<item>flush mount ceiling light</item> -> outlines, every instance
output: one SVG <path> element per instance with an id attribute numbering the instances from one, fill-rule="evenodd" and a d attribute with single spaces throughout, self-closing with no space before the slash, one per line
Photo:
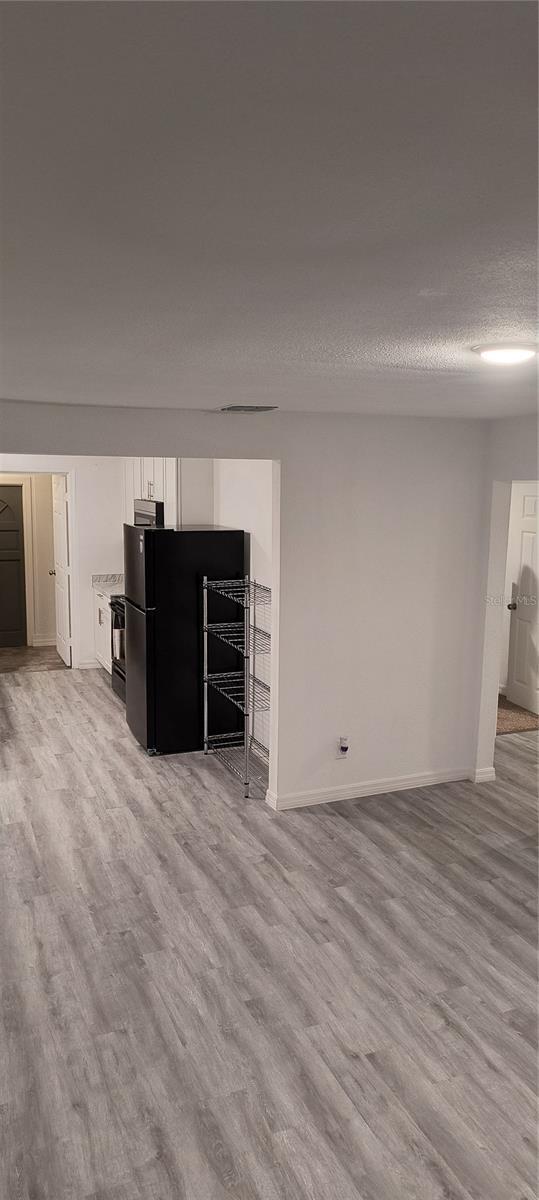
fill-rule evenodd
<path id="1" fill-rule="evenodd" d="M 513 343 L 495 344 L 471 347 L 484 361 L 492 364 L 503 366 L 519 364 L 529 360 L 537 355 L 537 347 L 531 344 Z"/>

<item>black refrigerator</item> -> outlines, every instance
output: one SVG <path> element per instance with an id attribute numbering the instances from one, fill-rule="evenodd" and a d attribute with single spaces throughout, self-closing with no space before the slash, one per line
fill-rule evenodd
<path id="1" fill-rule="evenodd" d="M 124 525 L 126 700 L 126 717 L 129 728 L 140 744 L 150 753 L 169 754 L 203 749 L 202 614 L 202 581 L 205 574 L 211 579 L 239 579 L 249 572 L 249 537 L 243 530 L 232 530 L 211 526 L 185 526 L 178 529 Z M 213 699 L 212 727 L 228 733 L 241 728 L 241 716 L 217 693 Z M 212 661 L 215 670 L 236 670 L 235 650 L 219 641 Z M 223 609 L 222 620 L 230 620 L 229 614 Z"/>

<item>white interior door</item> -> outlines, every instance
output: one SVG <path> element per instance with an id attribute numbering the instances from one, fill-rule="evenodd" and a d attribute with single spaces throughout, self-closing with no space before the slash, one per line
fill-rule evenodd
<path id="1" fill-rule="evenodd" d="M 539 713 L 539 666 L 537 556 L 538 483 L 513 483 L 512 520 L 516 525 L 516 535 L 513 539 L 513 561 L 511 573 L 511 610 L 508 668 L 506 695 L 509 700 L 535 713 Z"/>
<path id="2" fill-rule="evenodd" d="M 70 562 L 68 528 L 68 507 L 67 478 L 62 475 L 52 475 L 53 501 L 54 562 L 55 578 L 56 640 L 57 651 L 67 666 L 71 667 L 71 630 L 70 607 Z"/>

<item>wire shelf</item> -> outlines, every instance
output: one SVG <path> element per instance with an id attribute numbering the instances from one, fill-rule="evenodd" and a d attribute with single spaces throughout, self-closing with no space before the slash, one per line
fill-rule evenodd
<path id="1" fill-rule="evenodd" d="M 215 758 L 245 784 L 245 756 L 243 744 L 214 744 L 214 739 L 209 739 L 209 748 Z M 249 783 L 257 785 L 265 791 L 268 786 L 268 773 L 266 763 L 259 757 L 253 745 L 249 759 Z"/>
<path id="2" fill-rule="evenodd" d="M 203 580 L 204 714 L 204 753 L 211 753 L 244 784 L 244 796 L 248 797 L 251 784 L 267 789 L 269 769 L 269 752 L 265 743 L 270 739 L 267 727 L 270 708 L 270 686 L 264 677 L 269 676 L 271 648 L 271 589 L 246 576 L 242 579 L 222 580 Z M 209 728 L 208 692 L 210 687 L 231 702 L 243 715 L 243 730 L 231 733 L 211 734 Z M 243 670 L 213 672 L 209 670 L 210 650 L 213 637 L 227 644 L 243 657 Z M 243 609 L 243 619 L 225 622 L 208 621 L 208 593 L 221 595 Z"/>
<path id="3" fill-rule="evenodd" d="M 208 747 L 211 749 L 216 749 L 220 746 L 230 746 L 234 748 L 238 746 L 244 747 L 244 736 L 243 731 L 234 731 L 220 734 L 212 734 L 208 735 Z"/>
<path id="4" fill-rule="evenodd" d="M 243 622 L 232 622 L 228 623 L 211 623 L 206 626 L 205 630 L 226 644 L 231 646 L 240 653 L 245 654 L 245 626 Z M 251 653 L 269 655 L 271 651 L 271 634 L 267 631 L 251 625 L 250 630 L 250 643 Z"/>
<path id="5" fill-rule="evenodd" d="M 251 739 L 251 752 L 259 761 L 261 766 L 265 767 L 266 773 L 269 768 L 269 749 L 262 743 L 253 736 Z"/>
<path id="6" fill-rule="evenodd" d="M 246 607 L 253 603 L 257 605 L 269 605 L 271 601 L 271 588 L 253 581 L 248 584 L 243 580 L 235 580 L 208 580 L 206 584 L 207 590 L 215 592 L 228 598 L 241 606 Z"/>
<path id="7" fill-rule="evenodd" d="M 237 706 L 244 715 L 248 709 L 245 703 L 245 685 L 244 674 L 241 670 L 237 672 L 231 672 L 207 674 L 207 683 Z M 250 676 L 250 711 L 267 711 L 270 707 L 270 687 L 255 677 Z"/>

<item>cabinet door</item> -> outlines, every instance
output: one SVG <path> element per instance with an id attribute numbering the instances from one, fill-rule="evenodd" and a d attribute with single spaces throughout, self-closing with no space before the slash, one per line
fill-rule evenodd
<path id="1" fill-rule="evenodd" d="M 111 615 L 108 597 L 95 592 L 94 610 L 95 614 L 95 651 L 96 657 L 103 667 L 111 673 Z"/>
<path id="2" fill-rule="evenodd" d="M 141 498 L 147 499 L 151 499 L 155 498 L 153 494 L 154 482 L 154 459 L 145 457 L 141 459 L 142 467 L 142 485 Z"/>
<path id="3" fill-rule="evenodd" d="M 134 517 L 134 500 L 143 498 L 142 487 L 142 471 L 141 466 L 142 462 L 142 458 L 126 458 L 124 461 L 124 522 L 132 525 Z"/>
<path id="4" fill-rule="evenodd" d="M 143 464 L 143 459 L 139 457 L 132 459 L 134 499 L 144 498 Z"/>
<path id="5" fill-rule="evenodd" d="M 108 598 L 104 607 L 103 618 L 103 664 L 108 673 L 112 675 L 112 617 Z"/>
<path id="6" fill-rule="evenodd" d="M 165 460 L 162 458 L 154 458 L 153 461 L 154 466 L 153 471 L 153 487 L 152 498 L 156 500 L 163 501 L 165 497 Z"/>

